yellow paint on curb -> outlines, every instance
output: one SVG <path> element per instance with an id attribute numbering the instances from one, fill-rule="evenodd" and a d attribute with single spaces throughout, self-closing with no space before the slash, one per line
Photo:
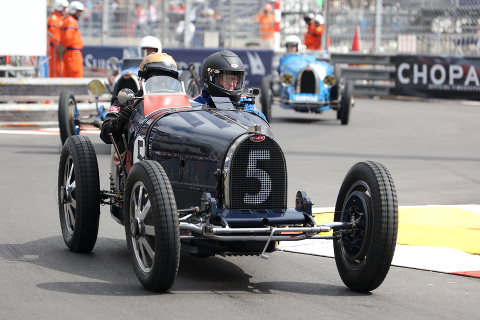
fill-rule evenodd
<path id="1" fill-rule="evenodd" d="M 397 243 L 406 245 L 436 247 L 447 247 L 475 254 L 480 254 L 480 215 L 476 213 L 453 207 L 426 207 L 422 208 L 405 208 L 399 209 L 399 230 L 397 239 Z"/>
<path id="2" fill-rule="evenodd" d="M 480 254 L 480 214 L 453 207 L 420 207 L 416 208 L 399 208 L 399 226 L 397 240 L 398 244 L 417 246 L 436 247 L 448 247 L 474 254 Z M 315 218 L 315 222 L 319 225 L 333 221 L 333 213 L 329 212 L 322 213 L 317 211 Z"/>

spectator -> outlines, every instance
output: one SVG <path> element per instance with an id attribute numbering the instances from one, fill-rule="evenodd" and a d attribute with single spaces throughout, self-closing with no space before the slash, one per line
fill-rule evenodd
<path id="1" fill-rule="evenodd" d="M 155 29 L 157 25 L 158 20 L 157 15 L 157 8 L 151 3 L 153 2 L 149 2 L 148 5 L 148 22 L 151 29 Z"/>
<path id="2" fill-rule="evenodd" d="M 215 10 L 214 13 L 214 18 L 216 22 L 215 24 L 216 28 L 216 29 L 219 33 L 219 47 L 224 47 L 225 43 L 225 31 L 223 27 L 223 23 L 221 15 L 219 10 Z"/>
<path id="3" fill-rule="evenodd" d="M 84 8 L 82 16 L 83 20 L 87 21 L 91 19 L 93 9 L 93 5 L 91 1 L 92 0 L 85 0 L 83 6 L 84 4 Z"/>
<path id="4" fill-rule="evenodd" d="M 205 44 L 205 36 L 206 36 L 205 32 L 216 31 L 216 21 L 213 16 L 215 11 L 212 9 L 205 9 L 200 12 L 200 14 L 195 21 L 195 34 L 193 40 L 193 46 L 200 47 Z"/>
<path id="5" fill-rule="evenodd" d="M 321 50 L 321 39 L 323 32 L 324 17 L 317 13 L 313 19 L 313 23 L 310 24 L 306 37 L 306 42 L 305 44 L 307 49 L 312 50 Z M 307 38 L 308 36 L 308 40 L 307 42 Z"/>
<path id="6" fill-rule="evenodd" d="M 263 9 L 262 7 L 254 19 L 255 22 L 260 24 L 260 31 L 261 47 L 269 49 L 273 48 L 274 28 L 275 17 L 272 11 L 272 5 L 268 2 Z"/>
<path id="7" fill-rule="evenodd" d="M 142 35 L 145 29 L 145 26 L 147 22 L 147 17 L 146 10 L 140 5 L 142 4 L 138 4 L 136 8 L 135 14 L 136 20 L 136 27 L 137 31 Z"/>
<path id="8" fill-rule="evenodd" d="M 310 26 L 313 22 L 314 15 L 313 13 L 309 13 L 304 16 L 304 20 L 307 26 L 307 30 L 304 33 L 304 43 L 306 47 L 309 43 L 312 43 L 311 35 L 308 33 Z"/>
<path id="9" fill-rule="evenodd" d="M 78 1 L 72 1 L 68 8 L 68 13 L 63 22 L 61 29 L 61 44 L 59 52 L 59 56 L 62 57 L 64 65 L 64 72 L 62 73 L 62 77 L 74 77 L 83 78 L 83 59 L 81 51 L 83 48 L 83 41 L 79 30 L 77 21 L 80 17 L 84 9 L 84 7 L 82 3 Z"/>
<path id="10" fill-rule="evenodd" d="M 67 0 L 56 0 L 54 4 L 54 10 L 48 20 L 47 27 L 48 33 L 47 37 L 48 41 L 48 51 L 49 73 L 49 77 L 61 77 L 61 60 L 58 55 L 58 48 L 60 44 L 61 34 L 61 28 L 63 24 L 63 20 L 67 10 L 69 4 Z"/>

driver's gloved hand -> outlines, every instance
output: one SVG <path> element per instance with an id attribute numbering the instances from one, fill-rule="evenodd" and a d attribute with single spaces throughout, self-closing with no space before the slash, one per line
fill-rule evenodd
<path id="1" fill-rule="evenodd" d="M 121 115 L 117 120 L 115 125 L 115 129 L 118 131 L 122 131 L 126 126 L 127 125 L 132 112 L 133 112 L 133 106 L 130 106 L 130 105 L 123 108 Z"/>

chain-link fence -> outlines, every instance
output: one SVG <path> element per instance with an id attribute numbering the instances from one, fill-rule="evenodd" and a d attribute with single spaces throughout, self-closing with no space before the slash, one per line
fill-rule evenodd
<path id="1" fill-rule="evenodd" d="M 479 46 L 480 0 L 381 0 L 382 5 L 378 9 L 376 0 L 282 0 L 281 39 L 293 33 L 303 39 L 306 26 L 303 18 L 306 13 L 319 13 L 325 16 L 328 45 L 330 52 L 350 52 L 356 29 L 359 31 L 360 51 L 375 53 L 413 53 L 477 55 Z M 109 0 L 107 33 L 102 33 L 103 15 L 103 2 L 99 0 L 85 0 L 86 10 L 78 22 L 86 45 L 136 45 L 144 35 L 153 35 L 160 38 L 164 47 L 221 47 L 238 48 L 262 46 L 259 23 L 255 22 L 255 18 L 268 2 L 273 6 L 275 1 L 255 0 L 198 0 L 180 1 L 154 0 Z M 376 21 L 381 21 L 381 29 L 376 29 Z M 325 3 L 329 3 L 327 13 L 325 14 Z M 375 32 L 379 43 L 375 44 Z"/>

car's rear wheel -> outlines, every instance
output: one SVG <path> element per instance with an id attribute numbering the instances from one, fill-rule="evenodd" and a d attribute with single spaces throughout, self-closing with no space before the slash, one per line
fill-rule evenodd
<path id="1" fill-rule="evenodd" d="M 139 280 L 146 289 L 156 292 L 164 292 L 172 287 L 178 270 L 180 255 L 180 236 L 179 223 L 176 203 L 170 183 L 163 168 L 155 161 L 148 160 L 139 162 L 133 166 L 128 176 L 126 187 L 124 204 L 126 237 L 135 272 Z"/>
<path id="2" fill-rule="evenodd" d="M 356 227 L 351 233 L 342 232 L 339 239 L 334 241 L 335 260 L 339 274 L 346 286 L 355 291 L 366 292 L 376 289 L 384 280 L 389 270 L 394 253 L 396 244 L 398 225 L 398 205 L 395 187 L 389 171 L 380 163 L 369 161 L 356 163 L 349 171 L 345 177 L 339 192 L 335 208 L 334 222 L 348 222 L 355 221 Z"/>
<path id="3" fill-rule="evenodd" d="M 272 115 L 271 108 L 271 87 L 272 77 L 271 75 L 267 75 L 262 78 L 261 83 L 261 98 L 260 96 L 261 108 L 262 112 L 265 116 L 268 122 L 272 121 L 271 120 L 271 113 Z"/>
<path id="4" fill-rule="evenodd" d="M 80 132 L 80 116 L 77 107 L 76 101 L 74 96 L 72 92 L 68 90 L 62 90 L 59 100 L 58 113 L 58 117 L 60 132 L 60 136 L 63 145 L 69 136 L 78 135 Z"/>
<path id="5" fill-rule="evenodd" d="M 185 87 L 186 93 L 189 98 L 195 98 L 201 91 L 199 84 L 197 83 L 195 73 L 188 69 L 187 70 L 183 70 L 181 74 L 178 79 L 179 81 L 183 81 Z"/>
<path id="6" fill-rule="evenodd" d="M 349 122 L 349 120 L 352 104 L 354 86 L 354 82 L 351 80 L 347 80 L 345 84 L 344 92 L 342 97 L 340 111 L 341 124 L 346 126 Z"/>
<path id="7" fill-rule="evenodd" d="M 62 149 L 59 166 L 58 183 L 58 192 L 60 221 L 63 237 L 66 244 L 69 249 L 75 252 L 89 252 L 93 250 L 97 239 L 100 211 L 100 189 L 98 165 L 95 151 L 92 144 L 88 138 L 84 136 L 71 136 L 66 141 Z"/>

